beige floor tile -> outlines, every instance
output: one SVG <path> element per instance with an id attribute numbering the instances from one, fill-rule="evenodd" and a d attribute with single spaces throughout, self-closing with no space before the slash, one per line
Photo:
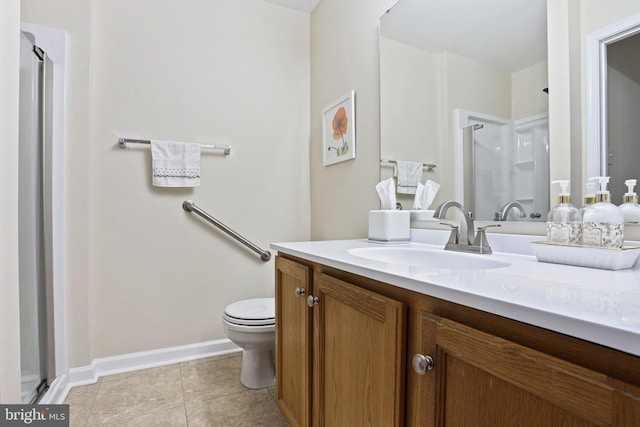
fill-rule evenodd
<path id="1" fill-rule="evenodd" d="M 189 427 L 207 427 L 230 426 L 247 427 L 262 426 L 275 427 L 288 425 L 276 407 L 272 398 L 266 389 L 259 390 L 246 390 L 242 392 L 195 402 L 187 402 L 187 415 Z"/>
<path id="2" fill-rule="evenodd" d="M 274 403 L 276 398 L 276 393 L 275 386 L 267 388 L 267 389 L 270 395 L 274 400 Z"/>
<path id="3" fill-rule="evenodd" d="M 176 368 L 177 364 L 172 364 L 174 365 L 169 365 L 151 368 L 133 371 L 117 374 L 105 376 L 100 379 L 101 383 L 124 379 L 144 375 L 149 376 L 158 375 L 162 375 L 163 372 L 167 370 L 172 370 Z"/>
<path id="4" fill-rule="evenodd" d="M 241 352 L 227 355 L 105 377 L 96 384 L 73 388 L 65 400 L 70 406 L 71 427 L 90 427 L 104 425 L 111 427 L 156 427 L 239 426 L 243 427 L 264 426 L 287 426 L 275 404 L 275 387 L 259 390 L 249 390 L 240 384 Z"/>
<path id="5" fill-rule="evenodd" d="M 82 386 L 72 388 L 63 403 L 70 405 L 70 427 L 81 427 L 85 426 L 95 401 L 98 390 L 99 384 L 92 384 L 88 385 Z"/>
<path id="6" fill-rule="evenodd" d="M 184 404 L 175 407 L 144 415 L 129 420 L 110 423 L 109 427 L 188 427 Z"/>
<path id="7" fill-rule="evenodd" d="M 117 423 L 128 421 L 146 414 L 150 414 L 179 406 L 184 404 L 180 374 L 180 369 L 178 365 L 173 365 L 158 369 L 152 369 L 141 375 L 129 375 L 100 383 L 95 403 L 88 421 L 88 425 L 113 425 Z"/>
<path id="8" fill-rule="evenodd" d="M 185 401 L 192 402 L 241 392 L 247 390 L 240 382 L 240 374 L 242 361 L 240 353 L 225 357 L 204 359 L 195 361 L 182 363 L 181 367 Z"/>
<path id="9" fill-rule="evenodd" d="M 70 404 L 87 406 L 88 405 L 93 405 L 98 390 L 99 384 L 96 383 L 72 388 L 65 399 L 65 403 Z"/>
<path id="10" fill-rule="evenodd" d="M 89 418 L 91 411 L 91 407 L 80 406 L 76 405 L 70 404 L 69 413 L 69 423 L 70 427 L 85 427 Z"/>

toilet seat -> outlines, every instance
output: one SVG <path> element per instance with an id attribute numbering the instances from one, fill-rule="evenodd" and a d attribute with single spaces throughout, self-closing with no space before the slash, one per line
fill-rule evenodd
<path id="1" fill-rule="evenodd" d="M 254 299 L 249 299 L 236 302 L 229 305 L 224 309 L 223 319 L 230 323 L 246 326 L 264 326 L 275 325 L 275 298 L 256 298 Z"/>

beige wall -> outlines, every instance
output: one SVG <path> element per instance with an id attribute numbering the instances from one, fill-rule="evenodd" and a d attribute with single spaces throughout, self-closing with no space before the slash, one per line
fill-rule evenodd
<path id="1" fill-rule="evenodd" d="M 518 71 L 514 72 L 511 76 L 512 97 L 511 102 L 511 118 L 515 119 L 544 113 L 548 113 L 548 107 L 549 99 L 548 95 L 543 92 L 543 88 L 548 88 L 548 61 L 543 61 Z"/>
<path id="2" fill-rule="evenodd" d="M 443 127 L 438 101 L 441 95 L 441 80 L 440 72 L 441 56 L 417 47 L 388 38 L 380 38 L 380 55 L 382 59 L 380 66 L 380 93 L 381 139 L 390 143 L 381 144 L 381 158 L 394 160 L 413 159 L 440 164 L 438 141 Z M 437 167 L 432 179 L 438 180 L 439 172 Z M 391 174 L 394 168 L 385 168 L 383 172 Z M 411 127 L 405 124 L 412 123 Z"/>
<path id="3" fill-rule="evenodd" d="M 92 142 L 91 228 L 93 248 L 91 259 L 91 343 L 93 358 L 224 338 L 221 320 L 224 307 L 235 300 L 274 295 L 273 261 L 262 263 L 257 255 L 182 209 L 182 201 L 190 198 L 209 213 L 264 249 L 273 241 L 306 240 L 309 236 L 308 158 L 309 118 L 309 15 L 257 0 L 212 1 L 204 0 L 191 1 L 187 9 L 181 2 L 150 0 L 96 0 L 92 41 Z M 207 150 L 201 156 L 201 186 L 194 189 L 155 188 L 150 185 L 150 155 L 148 147 L 123 150 L 115 145 L 119 136 L 231 144 L 233 152 L 228 157 Z"/>
<path id="4" fill-rule="evenodd" d="M 18 272 L 18 142 L 18 97 L 19 75 L 19 48 L 20 44 L 19 31 L 19 0 L 3 0 L 0 4 L 0 76 L 0 137 L 2 141 L 2 155 L 0 155 L 0 201 L 2 208 L 0 215 L 0 398 L 1 403 L 20 403 L 20 346 L 19 323 Z"/>
<path id="5" fill-rule="evenodd" d="M 362 238 L 367 236 L 368 210 L 379 209 L 379 200 L 374 186 L 380 179 L 379 164 L 380 147 L 379 140 L 379 71 L 378 50 L 379 18 L 394 4 L 396 0 L 321 0 L 311 15 L 311 141 L 310 154 L 311 186 L 311 236 L 313 240 L 342 238 Z M 356 95 L 356 159 L 324 167 L 322 163 L 322 109 L 333 101 L 353 89 Z"/>
<path id="6" fill-rule="evenodd" d="M 380 38 L 380 128 L 381 150 L 381 158 L 388 160 L 413 160 L 442 165 L 442 148 L 439 142 L 446 138 L 446 129 L 439 101 L 446 91 L 442 87 L 440 71 L 443 56 L 388 38 Z M 433 171 L 424 173 L 423 180 L 429 179 L 439 183 L 445 182 L 442 178 L 446 168 L 436 167 Z M 402 203 L 404 209 L 411 209 L 416 195 L 405 195 L 398 193 L 396 197 L 397 202 Z M 394 175 L 395 167 L 384 166 L 380 169 L 381 179 L 386 179 Z M 436 206 L 443 191 L 440 191 L 432 206 Z"/>
<path id="7" fill-rule="evenodd" d="M 67 162 L 67 291 L 69 342 L 68 349 L 69 367 L 84 366 L 95 358 L 224 338 L 221 319 L 224 306 L 238 299 L 273 295 L 273 261 L 263 264 L 256 255 L 180 207 L 186 198 L 193 201 L 264 249 L 273 241 L 308 240 L 310 235 L 308 150 L 309 138 L 309 15 L 257 0 L 193 0 L 188 7 L 169 0 L 114 1 L 110 0 L 22 0 L 23 21 L 64 29 L 70 36 L 69 108 Z M 218 152 L 202 152 L 201 186 L 194 189 L 161 189 L 150 186 L 150 154 L 149 147 L 117 148 L 118 136 L 231 144 L 233 153 L 226 158 Z"/>

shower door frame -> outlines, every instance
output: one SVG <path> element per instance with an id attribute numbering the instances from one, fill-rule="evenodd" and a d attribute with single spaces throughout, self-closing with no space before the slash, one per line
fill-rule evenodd
<path id="1" fill-rule="evenodd" d="M 67 133 L 66 126 L 66 90 L 67 86 L 69 42 L 68 35 L 65 31 L 23 22 L 20 26 L 21 31 L 32 34 L 35 38 L 37 46 L 44 50 L 53 63 L 52 105 L 51 118 L 51 140 L 50 165 L 51 173 L 49 206 L 51 211 L 50 232 L 50 245 L 52 249 L 51 268 L 52 280 L 53 318 L 54 364 L 49 369 L 53 374 L 51 387 L 40 402 L 44 404 L 55 401 L 54 395 L 58 388 L 65 388 L 59 381 L 60 377 L 68 373 L 67 350 L 67 322 L 65 298 L 65 285 L 66 281 L 65 270 L 65 235 L 64 206 L 65 202 L 64 179 L 64 162 Z"/>

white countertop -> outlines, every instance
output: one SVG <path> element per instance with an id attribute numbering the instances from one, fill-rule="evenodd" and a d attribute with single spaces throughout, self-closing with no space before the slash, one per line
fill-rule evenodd
<path id="1" fill-rule="evenodd" d="M 273 243 L 271 249 L 431 296 L 562 333 L 640 356 L 640 260 L 632 269 L 613 271 L 538 262 L 534 256 L 521 254 L 530 252 L 529 241 L 545 240 L 539 236 L 509 236 L 490 234 L 488 239 L 495 253 L 489 255 L 455 253 L 457 256 L 486 257 L 507 262 L 509 266 L 482 270 L 429 268 L 413 265 L 403 265 L 371 260 L 350 254 L 349 249 L 382 246 L 364 239 L 349 240 Z M 412 230 L 412 242 L 401 246 L 442 250 L 447 233 Z M 497 251 L 506 249 L 520 254 Z"/>

